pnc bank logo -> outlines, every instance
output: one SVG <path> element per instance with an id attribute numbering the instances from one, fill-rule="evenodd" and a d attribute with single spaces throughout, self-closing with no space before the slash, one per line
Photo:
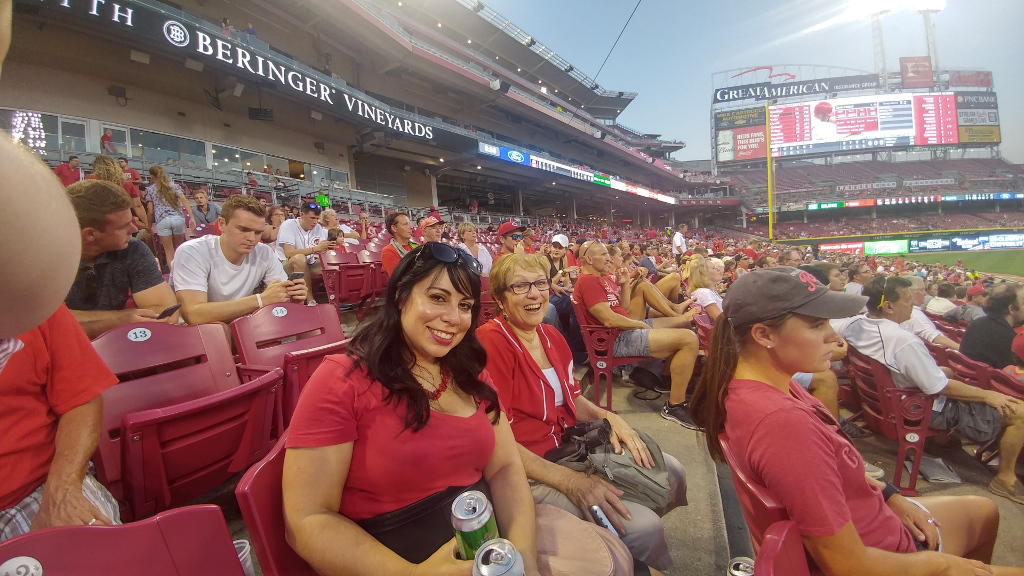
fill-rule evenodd
<path id="1" fill-rule="evenodd" d="M 190 41 L 190 36 L 188 30 L 179 22 L 171 20 L 166 22 L 164 25 L 163 30 L 165 37 L 170 43 L 178 47 L 184 47 L 188 45 Z"/>
<path id="2" fill-rule="evenodd" d="M 525 161 L 525 156 L 521 153 L 515 150 L 511 150 L 507 153 L 507 157 L 513 162 L 517 163 L 521 163 Z"/>

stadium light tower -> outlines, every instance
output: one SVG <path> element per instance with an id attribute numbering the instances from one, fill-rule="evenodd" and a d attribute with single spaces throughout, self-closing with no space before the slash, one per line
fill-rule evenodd
<path id="1" fill-rule="evenodd" d="M 848 0 L 852 15 L 858 13 L 870 16 L 872 27 L 873 47 L 876 71 L 885 76 L 887 70 L 885 57 L 884 40 L 881 23 L 881 17 L 890 12 L 901 10 L 914 10 L 919 12 L 924 20 L 927 49 L 934 70 L 938 70 L 938 58 L 935 26 L 931 16 L 945 8 L 946 0 Z"/>
<path id="2" fill-rule="evenodd" d="M 932 63 L 933 70 L 938 71 L 939 65 L 935 27 L 932 15 L 944 9 L 946 4 L 945 0 L 919 0 L 918 12 L 921 14 L 924 21 L 926 42 L 928 53 Z"/>
<path id="3" fill-rule="evenodd" d="M 883 10 L 871 14 L 872 32 L 875 66 L 876 71 L 881 75 L 883 79 L 887 78 L 887 73 L 885 53 L 883 33 L 881 22 L 881 17 L 889 11 Z"/>

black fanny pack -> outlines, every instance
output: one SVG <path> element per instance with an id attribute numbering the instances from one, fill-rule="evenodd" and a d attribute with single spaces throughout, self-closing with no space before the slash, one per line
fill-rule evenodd
<path id="1" fill-rule="evenodd" d="M 453 486 L 400 509 L 356 522 L 362 528 L 381 543 L 410 563 L 418 564 L 426 560 L 455 535 L 451 520 L 451 507 L 456 498 L 464 492 L 477 489 L 482 492 L 491 500 L 490 488 L 482 477 L 478 482 L 470 486 L 462 487 Z"/>

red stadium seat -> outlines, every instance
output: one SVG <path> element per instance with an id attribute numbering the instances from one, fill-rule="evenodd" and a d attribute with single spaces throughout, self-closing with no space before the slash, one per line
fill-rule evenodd
<path id="1" fill-rule="evenodd" d="M 987 364 L 973 360 L 956 350 L 950 349 L 946 351 L 947 365 L 954 373 L 957 379 L 976 387 L 985 390 L 991 389 L 989 374 L 992 368 Z"/>
<path id="2" fill-rule="evenodd" d="M 130 324 L 110 330 L 93 341 L 94 347 L 121 382 L 103 393 L 104 409 L 101 435 L 94 461 L 98 478 L 122 504 L 122 518 L 141 518 L 197 497 L 260 458 L 272 444 L 270 425 L 283 430 L 277 388 L 282 379 L 280 368 L 245 366 L 236 368 L 222 328 L 218 325 L 180 326 L 159 323 Z M 166 442 L 180 443 L 163 450 Z"/>
<path id="3" fill-rule="evenodd" d="M 810 576 L 806 553 L 796 523 L 792 521 L 782 521 L 771 525 L 765 534 L 761 549 L 755 560 L 754 572 L 755 576 Z"/>
<path id="4" fill-rule="evenodd" d="M 707 312 L 702 309 L 698 314 L 696 314 L 693 318 L 700 344 L 700 349 L 706 352 L 710 350 L 713 327 L 713 322 Z"/>
<path id="5" fill-rule="evenodd" d="M 138 522 L 112 526 L 66 526 L 34 531 L 0 543 L 0 565 L 17 558 L 25 560 L 11 567 L 10 575 L 27 575 L 128 576 L 143 574 L 167 576 L 243 576 L 243 571 L 220 507 L 211 505 L 185 507 L 168 511 Z M 35 570 L 33 561 L 42 569 Z"/>
<path id="6" fill-rule="evenodd" d="M 284 372 L 284 388 L 281 394 L 284 424 L 288 425 L 302 389 L 309 377 L 326 355 L 344 353 L 347 342 L 335 307 L 330 305 L 306 306 L 293 303 L 286 303 L 266 306 L 231 323 L 231 328 L 235 344 L 241 363 L 268 366 L 281 367 Z"/>
<path id="7" fill-rule="evenodd" d="M 373 252 L 366 250 L 362 250 L 358 255 L 360 263 L 369 264 L 371 268 L 371 277 L 370 288 L 372 293 L 365 308 L 361 307 L 357 315 L 357 320 L 362 321 L 375 299 L 386 292 L 389 275 L 384 269 L 381 262 L 381 254 L 378 250 Z"/>
<path id="8" fill-rule="evenodd" d="M 320 258 L 325 287 L 329 300 L 336 306 L 358 304 L 358 310 L 363 311 L 360 320 L 365 314 L 364 309 L 368 309 L 373 302 L 373 270 L 370 264 L 359 262 L 359 254 L 334 251 L 320 252 Z"/>
<path id="9" fill-rule="evenodd" d="M 788 514 L 784 507 L 772 498 L 765 487 L 757 483 L 749 476 L 746 466 L 737 459 L 731 448 L 728 435 L 724 431 L 718 435 L 718 440 L 725 456 L 725 460 L 731 471 L 732 481 L 738 497 L 755 552 L 760 551 L 769 527 L 776 523 L 789 520 Z"/>
<path id="10" fill-rule="evenodd" d="M 266 457 L 247 471 L 236 486 L 235 495 L 261 569 L 264 576 L 316 576 L 316 572 L 292 549 L 285 539 L 285 524 L 283 512 L 282 480 L 286 438 L 282 437 Z"/>
<path id="11" fill-rule="evenodd" d="M 586 318 L 583 305 L 574 302 L 573 304 L 590 360 L 588 371 L 594 390 L 594 403 L 599 406 L 608 410 L 612 410 L 612 370 L 617 366 L 650 359 L 647 357 L 613 357 L 614 342 L 621 330 L 605 327 L 601 325 L 585 325 L 581 322 Z M 605 388 L 605 402 L 600 401 L 600 393 L 602 384 Z"/>
<path id="12" fill-rule="evenodd" d="M 923 338 L 922 340 L 933 358 L 940 367 L 944 366 L 949 367 L 949 361 L 946 354 L 947 348 L 943 346 L 933 343 Z"/>
<path id="13" fill-rule="evenodd" d="M 928 429 L 935 395 L 926 395 L 916 388 L 897 388 L 887 367 L 850 346 L 848 354 L 850 369 L 862 410 L 862 417 L 870 429 L 876 433 L 898 442 L 897 462 L 893 481 L 904 495 L 916 496 L 916 484 L 926 438 L 942 432 Z M 902 483 L 905 461 L 912 450 L 912 466 L 906 486 Z"/>

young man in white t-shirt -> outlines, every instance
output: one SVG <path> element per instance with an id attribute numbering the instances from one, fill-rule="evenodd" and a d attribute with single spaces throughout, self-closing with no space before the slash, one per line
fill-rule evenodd
<path id="1" fill-rule="evenodd" d="M 260 241 L 265 222 L 265 210 L 256 198 L 246 195 L 233 195 L 223 204 L 220 219 L 221 236 L 209 235 L 184 242 L 176 253 L 172 269 L 172 283 L 184 318 L 190 324 L 217 322 L 229 323 L 266 305 L 284 302 L 304 303 L 307 296 L 306 284 L 300 280 L 290 281 L 272 249 Z"/>
<path id="2" fill-rule="evenodd" d="M 322 251 L 337 249 L 337 241 L 327 241 L 327 232 L 319 223 L 322 208 L 314 203 L 302 203 L 299 218 L 283 221 L 278 233 L 276 253 L 278 260 L 282 263 L 286 273 L 303 272 L 309 300 L 312 300 L 312 276 L 321 274 L 322 270 L 318 255 Z"/>
<path id="3" fill-rule="evenodd" d="M 685 237 L 688 227 L 686 223 L 678 225 L 676 233 L 672 236 L 672 253 L 679 265 L 681 256 L 686 253 L 687 249 Z"/>

